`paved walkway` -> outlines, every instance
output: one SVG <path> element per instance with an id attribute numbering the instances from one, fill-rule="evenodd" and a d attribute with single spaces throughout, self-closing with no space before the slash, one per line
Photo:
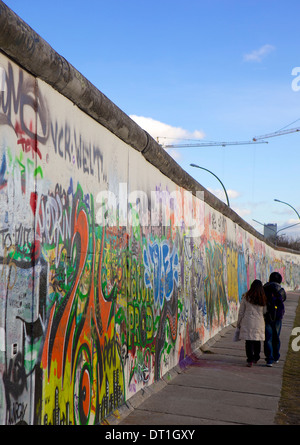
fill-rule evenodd
<path id="1" fill-rule="evenodd" d="M 108 424 L 129 425 L 235 425 L 239 424 L 248 425 L 272 425 L 277 411 L 281 390 L 283 368 L 299 298 L 299 293 L 288 293 L 286 309 L 281 336 L 281 357 L 278 364 L 274 364 L 272 368 L 266 367 L 263 352 L 260 361 L 251 368 L 247 368 L 244 344 L 244 340 L 235 344 L 232 340 L 234 329 L 233 325 L 227 328 L 198 351 L 185 369 L 176 368 L 163 379 L 132 398 L 119 411 L 119 416 L 111 416 L 108 420 Z"/>

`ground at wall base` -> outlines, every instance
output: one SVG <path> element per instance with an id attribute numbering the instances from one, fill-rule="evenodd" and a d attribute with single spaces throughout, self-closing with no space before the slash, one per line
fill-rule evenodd
<path id="1" fill-rule="evenodd" d="M 161 390 L 174 378 L 181 373 L 202 354 L 209 354 L 212 346 L 231 329 L 236 327 L 236 323 L 234 323 L 225 327 L 218 333 L 207 341 L 207 342 L 197 347 L 191 355 L 185 357 L 185 359 L 176 366 L 170 370 L 159 380 L 139 391 L 121 406 L 102 421 L 101 425 L 117 425 L 149 397 Z"/>
<path id="2" fill-rule="evenodd" d="M 283 380 L 278 412 L 275 419 L 276 424 L 281 425 L 300 425 L 300 355 L 300 351 L 296 352 L 292 350 L 291 343 L 294 337 L 290 337 L 289 346 L 286 360 L 283 371 Z M 294 323 L 294 327 L 300 327 L 300 302 L 299 300 Z"/>

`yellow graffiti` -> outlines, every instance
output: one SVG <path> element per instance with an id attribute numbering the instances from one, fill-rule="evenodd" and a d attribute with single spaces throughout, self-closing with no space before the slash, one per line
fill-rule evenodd
<path id="1" fill-rule="evenodd" d="M 227 276 L 228 296 L 228 300 L 231 301 L 237 302 L 238 300 L 238 253 L 231 248 L 229 246 L 227 249 Z"/>

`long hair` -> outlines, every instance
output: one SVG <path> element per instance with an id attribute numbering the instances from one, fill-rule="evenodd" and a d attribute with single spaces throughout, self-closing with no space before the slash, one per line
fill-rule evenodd
<path id="1" fill-rule="evenodd" d="M 267 300 L 262 283 L 260 280 L 254 280 L 252 283 L 250 288 L 246 293 L 245 297 L 247 301 L 255 305 L 264 306 L 267 304 Z"/>

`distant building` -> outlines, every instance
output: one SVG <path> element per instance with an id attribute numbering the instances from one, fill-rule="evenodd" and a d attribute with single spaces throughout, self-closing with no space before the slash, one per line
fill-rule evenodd
<path id="1" fill-rule="evenodd" d="M 264 237 L 268 239 L 268 238 L 272 238 L 276 236 L 277 232 L 277 224 L 264 224 Z"/>

